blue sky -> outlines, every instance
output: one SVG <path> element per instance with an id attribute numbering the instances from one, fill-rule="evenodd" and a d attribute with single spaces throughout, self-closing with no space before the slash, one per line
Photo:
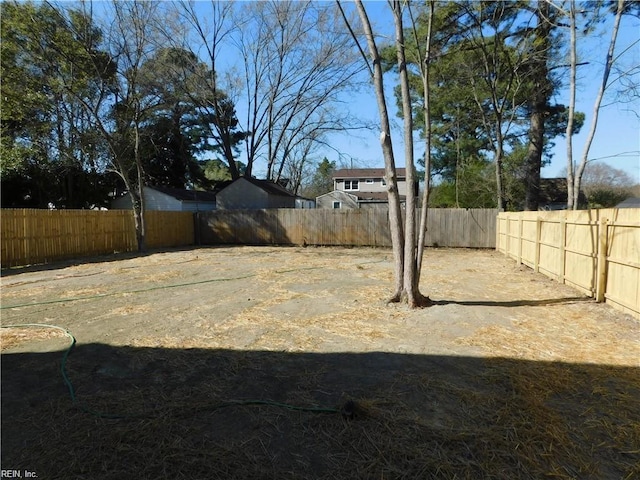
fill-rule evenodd
<path id="1" fill-rule="evenodd" d="M 605 96 L 596 133 L 588 158 L 604 162 L 629 174 L 635 182 L 640 183 L 640 98 L 636 97 L 635 102 L 623 104 L 615 101 L 615 91 L 612 87 Z M 580 67 L 576 109 L 586 114 L 585 124 L 581 133 L 573 137 L 574 162 L 581 159 L 587 133 L 591 126 L 593 106 L 602 77 L 602 68 L 609 43 L 612 19 L 608 20 L 599 30 L 579 45 L 579 61 L 589 61 L 588 65 Z M 341 166 L 368 167 L 382 167 L 384 163 L 379 142 L 379 129 L 353 131 L 347 134 L 333 134 L 327 139 L 332 148 L 323 148 L 315 152 L 314 157 L 319 161 L 324 155 Z M 616 48 L 617 53 L 625 51 L 620 66 L 640 65 L 640 20 L 623 17 Z M 347 108 L 363 122 L 379 125 L 379 119 L 373 86 L 347 96 Z M 402 132 L 402 122 L 396 115 L 396 105 L 392 90 L 397 81 L 397 76 L 390 72 L 385 78 L 388 106 L 393 127 L 392 134 L 397 166 L 404 166 Z M 393 20 L 386 1 L 364 1 L 375 32 L 392 36 Z M 562 136 L 555 139 L 552 162 L 541 171 L 543 177 L 563 176 L 566 165 L 566 141 Z M 566 89 L 559 91 L 554 101 L 568 106 L 568 93 Z M 255 164 L 254 173 L 259 176 L 264 174 L 264 166 Z M 210 6 L 204 2 L 199 5 L 205 17 Z M 243 105 L 241 99 L 237 106 L 238 118 L 242 118 Z M 424 151 L 423 145 L 418 143 L 416 147 L 416 157 Z M 640 86 L 640 72 L 636 71 L 635 84 Z M 348 11 L 353 5 L 345 1 Z M 613 72 L 610 81 L 615 77 Z"/>
<path id="2" fill-rule="evenodd" d="M 623 104 L 615 101 L 613 86 L 602 103 L 598 125 L 588 158 L 600 161 L 627 172 L 636 182 L 640 184 L 640 99 L 636 98 L 634 102 Z M 593 108 L 602 76 L 602 68 L 609 43 L 612 22 L 610 21 L 601 27 L 601 31 L 579 47 L 580 61 L 588 61 L 589 65 L 580 67 L 575 109 L 586 114 L 585 125 L 580 133 L 573 137 L 574 162 L 581 158 L 586 138 L 591 125 Z M 343 154 L 340 159 L 335 151 L 327 150 L 326 154 L 330 159 L 350 165 L 375 167 L 384 166 L 377 132 L 361 132 L 348 135 L 335 135 L 331 145 Z M 640 61 L 640 23 L 637 19 L 623 18 L 615 52 L 625 51 L 621 65 L 638 65 Z M 391 120 L 395 127 L 393 132 L 394 148 L 398 165 L 403 165 L 403 148 L 401 121 L 396 117 L 395 101 L 391 93 L 396 79 L 390 73 L 385 79 L 389 93 L 387 102 L 392 116 Z M 361 116 L 374 121 L 377 117 L 377 108 L 372 88 L 352 97 L 351 108 Z M 542 177 L 561 176 L 566 168 L 566 139 L 557 137 L 552 162 L 542 170 Z M 390 13 L 385 2 L 371 2 L 364 2 L 375 27 L 382 31 L 393 28 Z M 559 91 L 555 101 L 568 105 L 568 90 Z M 419 144 L 415 154 L 420 154 L 424 149 Z M 635 83 L 640 85 L 640 75 L 636 73 Z M 610 81 L 615 77 L 613 72 Z"/>

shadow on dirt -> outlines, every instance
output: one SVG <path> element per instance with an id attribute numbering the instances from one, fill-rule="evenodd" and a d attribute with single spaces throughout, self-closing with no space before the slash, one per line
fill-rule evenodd
<path id="1" fill-rule="evenodd" d="M 193 246 L 171 247 L 164 248 L 150 249 L 143 252 L 118 252 L 110 254 L 56 260 L 49 263 L 34 264 L 30 265 L 6 268 L 0 269 L 0 277 L 7 277 L 27 273 L 52 271 L 80 265 L 96 264 L 141 258 L 160 253 L 185 252 L 201 249 L 229 248 L 225 245 L 215 246 L 203 246 L 195 245 Z"/>
<path id="2" fill-rule="evenodd" d="M 576 296 L 578 297 L 554 298 L 549 299 L 527 300 L 501 301 L 477 301 L 479 300 L 465 301 L 437 300 L 431 301 L 435 305 L 447 305 L 451 304 L 469 306 L 509 307 L 532 306 L 544 306 L 562 304 L 570 304 L 580 302 L 595 302 L 592 298 L 584 296 Z"/>
<path id="3" fill-rule="evenodd" d="M 566 478 L 630 478 L 639 473 L 640 399 L 640 370 L 635 368 L 489 358 L 407 355 L 377 352 L 324 354 L 251 351 L 115 347 L 102 344 L 79 345 L 63 363 L 63 352 L 2 354 L 2 468 L 36 472 L 39 478 L 233 479 L 476 478 L 525 479 L 556 475 Z M 79 402 L 74 407 L 60 371 L 62 361 Z"/>

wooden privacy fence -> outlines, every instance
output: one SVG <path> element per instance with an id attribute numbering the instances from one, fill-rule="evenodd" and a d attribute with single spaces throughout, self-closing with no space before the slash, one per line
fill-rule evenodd
<path id="1" fill-rule="evenodd" d="M 63 259 L 121 252 L 135 251 L 137 247 L 133 215 L 132 211 L 122 210 L 103 211 L 81 210 L 2 209 L 0 213 L 1 217 L 1 259 L 3 268 L 8 267 L 49 262 Z M 146 243 L 148 248 L 174 247 L 194 244 L 194 235 L 193 212 L 175 212 L 149 211 L 145 213 L 146 231 Z"/>
<path id="2" fill-rule="evenodd" d="M 640 209 L 601 209 L 599 210 L 543 212 L 500 213 L 498 217 L 496 246 L 497 250 L 562 283 L 568 284 L 601 301 L 605 301 L 620 310 L 640 318 Z"/>
<path id="3" fill-rule="evenodd" d="M 195 226 L 193 212 L 174 212 L 152 211 L 145 212 L 147 248 L 159 248 L 192 245 L 196 243 L 210 245 L 222 244 L 339 245 L 390 247 L 391 243 L 387 211 L 382 209 L 335 210 L 315 209 L 277 209 L 273 210 L 223 210 L 196 214 Z M 98 211 L 75 210 L 1 209 L 1 259 L 3 268 L 87 256 L 133 251 L 137 249 L 132 211 L 126 210 Z M 485 248 L 495 248 L 496 209 L 429 209 L 426 244 L 430 246 Z"/>
<path id="4" fill-rule="evenodd" d="M 391 247 L 391 241 L 387 209 L 274 209 L 270 210 L 221 210 L 197 213 L 197 236 L 202 244 L 245 244 L 260 245 L 269 244 L 292 245 L 338 245 Z M 488 248 L 495 248 L 495 230 L 497 211 L 493 209 L 429 209 L 426 242 L 427 246 Z"/>

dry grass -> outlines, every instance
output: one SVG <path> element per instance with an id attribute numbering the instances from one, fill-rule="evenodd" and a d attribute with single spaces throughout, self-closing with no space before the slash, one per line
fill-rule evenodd
<path id="1" fill-rule="evenodd" d="M 55 288 L 51 285 L 45 285 L 31 286 L 30 284 L 37 282 L 21 282 L 17 283 L 13 283 L 9 284 L 5 283 L 2 286 L 2 299 L 8 299 L 38 296 L 42 297 L 50 294 Z M 18 289 L 16 288 L 25 285 L 30 285 L 28 289 Z"/>
<path id="2" fill-rule="evenodd" d="M 64 332 L 44 327 L 18 328 L 4 327 L 0 329 L 0 351 L 4 351 L 25 344 L 30 343 L 41 342 L 53 339 L 62 338 L 66 336 Z"/>
<path id="3" fill-rule="evenodd" d="M 140 314 L 147 313 L 152 311 L 152 306 L 148 304 L 143 304 L 141 305 L 127 305 L 110 310 L 109 314 L 114 315 L 119 315 L 124 316 L 136 314 Z"/>
<path id="4" fill-rule="evenodd" d="M 512 325 L 508 327 L 494 325 L 480 328 L 475 335 L 457 340 L 457 344 L 478 346 L 496 356 L 539 361 L 568 361 L 576 363 L 589 363 L 619 365 L 626 365 L 632 367 L 640 367 L 640 342 L 632 338 L 613 343 L 610 334 L 611 324 L 584 321 L 578 316 L 562 318 L 552 314 L 552 308 L 549 313 L 541 315 L 535 319 L 517 319 L 512 321 Z"/>
<path id="5" fill-rule="evenodd" d="M 101 390 L 81 396 L 81 401 L 97 412 L 117 412 L 125 417 L 114 421 L 70 408 L 66 399 L 52 400 L 39 408 L 38 424 L 25 424 L 23 428 L 53 432 L 53 436 L 40 436 L 16 462 L 34 462 L 29 452 L 38 451 L 40 471 L 56 472 L 46 478 L 77 478 L 85 474 L 94 479 L 128 477 L 134 471 L 136 478 L 221 478 L 248 479 L 262 478 L 341 479 L 364 478 L 465 478 L 525 479 L 534 478 L 634 478 L 638 473 L 640 425 L 629 385 L 638 386 L 638 379 L 615 370 L 601 370 L 598 375 L 579 366 L 514 362 L 506 359 L 486 359 L 480 368 L 471 372 L 459 371 L 456 379 L 445 375 L 397 372 L 397 376 L 356 399 L 356 418 L 348 421 L 339 414 L 302 412 L 271 405 L 224 406 L 238 385 L 239 376 L 247 382 L 287 382 L 287 389 L 279 400 L 296 405 L 316 405 L 325 392 L 316 391 L 332 370 L 308 363 L 308 369 L 295 373 L 289 360 L 262 353 L 255 355 L 245 353 L 217 359 L 227 367 L 210 374 L 204 372 L 212 366 L 211 354 L 178 351 L 163 357 L 163 371 L 134 387 L 126 377 L 111 391 Z M 157 360 L 154 353 L 141 351 L 137 368 L 146 375 L 145 363 Z M 87 380 L 80 365 L 70 370 L 81 387 Z M 350 397 L 335 392 L 331 406 L 337 409 Z M 603 390 L 589 396 L 592 387 Z M 580 381 L 589 376 L 589 387 Z M 194 383 L 194 371 L 202 377 Z M 616 388 L 607 387 L 613 381 Z"/>
<path id="6" fill-rule="evenodd" d="M 3 433 L 3 463 L 35 469 L 40 478 L 239 479 L 516 479 L 631 479 L 640 477 L 640 383 L 637 327 L 621 320 L 586 314 L 591 306 L 578 302 L 560 307 L 552 300 L 569 296 L 548 283 L 526 290 L 532 279 L 498 263 L 488 276 L 480 265 L 489 260 L 456 251 L 442 263 L 429 259 L 429 292 L 451 302 L 419 313 L 385 305 L 391 273 L 354 250 L 340 250 L 328 260 L 323 249 L 301 252 L 246 248 L 236 276 L 250 274 L 250 290 L 242 290 L 242 282 L 229 284 L 240 305 L 222 315 L 224 297 L 217 289 L 207 301 L 217 308 L 181 311 L 171 317 L 170 328 L 159 330 L 161 313 L 151 301 L 131 295 L 117 300 L 129 303 L 105 309 L 104 325 L 123 316 L 153 317 L 148 327 L 130 333 L 126 347 L 80 345 L 69 358 L 68 371 L 84 410 L 71 404 L 57 370 L 61 354 L 6 356 L 10 370 L 3 373 L 3 421 L 18 437 Z M 460 328 L 449 346 L 460 354 L 404 353 L 379 346 L 400 345 L 416 335 L 434 335 L 447 325 L 446 313 L 461 317 L 447 328 Z M 232 249 L 221 249 L 181 262 L 219 268 L 208 277 L 223 277 L 237 261 Z M 3 330 L 3 349 L 46 335 L 63 335 L 58 331 Z M 173 281 L 172 272 L 157 275 L 127 266 L 113 270 L 150 282 Z M 355 419 L 346 419 L 339 411 L 349 399 L 356 401 Z M 354 284 L 336 288 L 332 278 L 355 276 Z M 319 413 L 282 406 L 334 408 L 335 413 Z M 503 320 L 476 326 L 483 318 L 500 314 Z M 496 306 L 469 305 L 489 297 L 496 300 Z M 246 400 L 275 401 L 279 404 L 231 404 Z M 524 303 L 507 308 L 499 303 L 516 299 Z M 169 257 L 151 261 L 154 269 Z M 103 413 L 116 413 L 123 418 L 107 418 Z M 472 357 L 467 347 L 484 353 Z"/>

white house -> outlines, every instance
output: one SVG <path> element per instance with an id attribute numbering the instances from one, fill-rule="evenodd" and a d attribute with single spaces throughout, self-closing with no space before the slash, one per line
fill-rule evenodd
<path id="1" fill-rule="evenodd" d="M 146 210 L 175 211 L 190 211 L 192 212 L 216 210 L 216 195 L 212 192 L 180 189 L 160 186 L 149 187 L 145 186 L 143 189 Z M 128 193 L 113 200 L 111 203 L 111 209 L 132 209 L 131 197 Z"/>

